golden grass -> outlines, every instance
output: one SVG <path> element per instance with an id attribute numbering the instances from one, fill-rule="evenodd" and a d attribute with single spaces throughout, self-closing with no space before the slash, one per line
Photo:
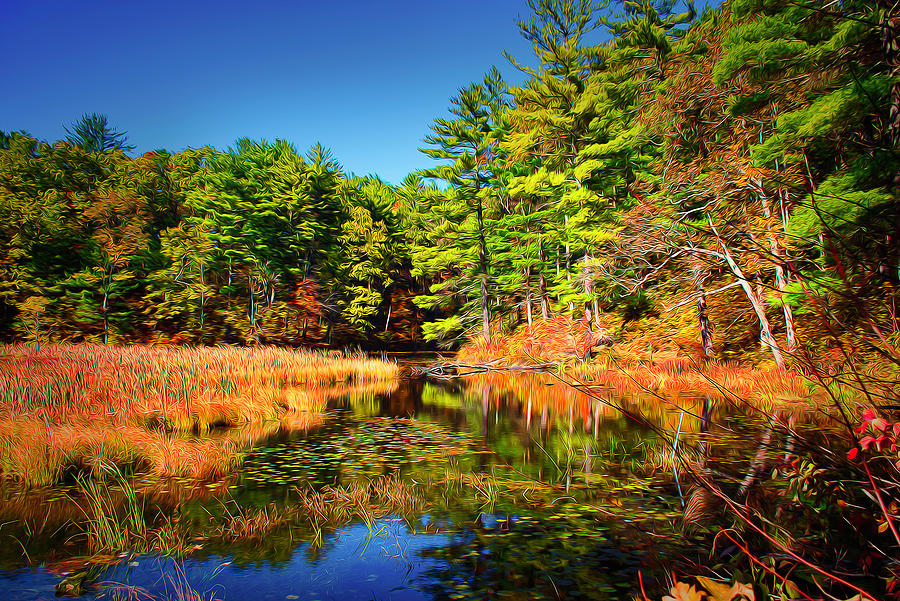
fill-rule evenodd
<path id="1" fill-rule="evenodd" d="M 659 393 L 675 394 L 688 393 L 721 395 L 726 394 L 734 395 L 748 401 L 796 401 L 805 399 L 810 395 L 806 381 L 798 372 L 770 367 L 752 368 L 713 364 L 701 365 L 683 357 L 661 355 L 651 364 L 605 364 L 601 361 L 571 366 L 566 374 L 579 380 L 600 384 L 604 387 L 620 391 L 644 390 Z"/>
<path id="2" fill-rule="evenodd" d="M 271 391 L 295 387 L 322 387 L 349 382 L 361 383 L 391 380 L 397 376 L 398 367 L 391 362 L 317 352 L 266 347 L 256 348 L 211 347 L 203 348 L 183 348 L 136 346 L 118 347 L 98 345 L 50 345 L 37 350 L 22 344 L 0 348 L 0 409 L 10 414 L 30 414 L 39 409 L 47 412 L 50 419 L 78 414 L 114 416 L 120 420 L 157 413 L 168 415 L 179 411 L 192 417 L 194 427 L 215 424 L 232 414 L 249 422 L 259 418 L 259 405 Z"/>
<path id="3" fill-rule="evenodd" d="M 307 488 L 295 490 L 297 497 L 291 509 L 296 512 L 315 527 L 336 526 L 360 519 L 366 523 L 390 515 L 418 515 L 427 509 L 427 502 L 415 492 L 413 485 L 404 482 L 398 475 L 375 478 L 371 481 L 345 486 L 327 486 L 317 491 Z"/>
<path id="4" fill-rule="evenodd" d="M 235 445 L 225 440 L 185 440 L 164 432 L 146 430 L 142 428 L 116 425 L 97 421 L 79 423 L 51 424 L 38 419 L 21 417 L 14 420 L 0 421 L 0 471 L 6 477 L 21 481 L 31 486 L 47 486 L 58 482 L 68 469 L 89 470 L 103 461 L 117 465 L 125 465 L 163 477 L 187 477 L 198 480 L 213 480 L 227 473 L 238 461 Z"/>
<path id="5" fill-rule="evenodd" d="M 288 517 L 274 505 L 259 509 L 252 508 L 240 510 L 236 515 L 230 516 L 228 520 L 221 528 L 221 537 L 225 542 L 244 541 L 260 541 L 279 527 L 288 523 Z"/>
<path id="6" fill-rule="evenodd" d="M 457 353 L 458 362 L 465 363 L 491 364 L 501 366 L 567 361 L 579 356 L 584 356 L 593 337 L 600 335 L 607 335 L 612 331 L 610 319 L 604 319 L 598 329 L 592 333 L 582 322 L 573 320 L 570 316 L 558 316 L 545 320 L 535 320 L 531 326 L 521 326 L 511 334 L 495 336 L 493 342 L 487 343 L 480 339 L 467 342 Z"/>
<path id="7" fill-rule="evenodd" d="M 34 486 L 50 485 L 60 480 L 69 468 L 87 468 L 102 460 L 166 477 L 175 476 L 207 481 L 227 473 L 238 461 L 239 439 L 197 439 L 188 435 L 208 432 L 212 427 L 276 423 L 276 429 L 305 429 L 319 424 L 328 398 L 352 388 L 383 387 L 395 379 L 399 368 L 394 363 L 338 354 L 271 348 L 183 348 L 136 346 L 118 347 L 98 345 L 50 345 L 38 350 L 22 345 L 0 347 L 0 475 Z"/>
<path id="8" fill-rule="evenodd" d="M 663 339 L 637 338 L 594 350 L 594 357 L 583 360 L 591 337 L 611 331 L 608 320 L 592 333 L 582 323 L 565 316 L 535 321 L 532 326 L 522 326 L 511 335 L 497 336 L 491 344 L 480 341 L 471 341 L 462 347 L 457 355 L 457 361 L 466 364 L 487 364 L 493 367 L 535 364 L 550 362 L 564 364 L 567 379 L 593 384 L 622 393 L 645 391 L 673 395 L 685 393 L 722 395 L 730 393 L 751 401 L 785 401 L 805 399 L 809 396 L 807 381 L 798 372 L 770 367 L 752 367 L 700 363 L 696 344 L 686 344 L 678 337 Z"/>

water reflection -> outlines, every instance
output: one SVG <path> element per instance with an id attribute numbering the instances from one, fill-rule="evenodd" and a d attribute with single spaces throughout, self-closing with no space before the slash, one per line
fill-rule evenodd
<path id="1" fill-rule="evenodd" d="M 490 374 L 448 383 L 413 380 L 320 392 L 320 411 L 298 414 L 295 420 L 209 433 L 228 438 L 245 449 L 241 472 L 215 486 L 195 488 L 185 481 L 134 482 L 148 530 L 144 538 L 110 555 L 102 581 L 118 584 L 88 591 L 88 597 L 121 595 L 127 585 L 161 598 L 172 597 L 176 582 L 214 599 L 318 599 L 537 598 L 541 597 L 632 598 L 638 569 L 652 575 L 657 553 L 674 554 L 673 544 L 662 545 L 663 533 L 672 532 L 680 507 L 671 476 L 671 445 L 677 430 L 681 445 L 704 456 L 722 451 L 703 442 L 722 407 L 709 397 L 666 399 L 648 395 L 621 396 L 601 388 L 581 389 L 565 386 L 546 374 Z M 0 490 L 0 577 L 13 599 L 45 598 L 62 573 L 91 563 L 82 538 L 90 515 L 77 488 L 23 491 L 6 486 Z M 391 476 L 422 504 L 407 512 L 400 498 L 396 515 L 383 517 L 376 506 L 351 508 L 349 504 L 378 503 L 371 484 Z M 348 503 L 347 511 L 319 515 L 308 495 L 330 491 Z M 128 500 L 119 486 L 107 489 L 112 513 L 126 513 Z"/>

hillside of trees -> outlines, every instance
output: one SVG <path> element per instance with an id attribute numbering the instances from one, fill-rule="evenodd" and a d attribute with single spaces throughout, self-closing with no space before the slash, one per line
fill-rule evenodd
<path id="1" fill-rule="evenodd" d="M 883 2 L 797 3 L 780 0 L 734 0 L 698 15 L 690 5 L 644 0 L 599 8 L 587 0 L 529 0 L 516 26 L 535 49 L 533 57 L 506 57 L 527 74 L 522 86 L 508 86 L 494 68 L 449 100 L 449 113 L 433 122 L 421 150 L 435 159 L 433 168 L 411 174 L 399 185 L 347 174 L 328 150 L 318 145 L 302 154 L 286 141 L 239 140 L 227 151 L 206 148 L 128 156 L 127 140 L 99 115 L 85 115 L 66 139 L 50 144 L 18 131 L 0 135 L 0 336 L 7 340 L 330 345 L 361 344 L 399 348 L 456 345 L 469 338 L 490 342 L 522 325 L 561 315 L 655 344 L 677 346 L 699 356 L 748 359 L 780 365 L 800 351 L 824 355 L 861 336 L 896 341 L 900 248 L 900 160 L 900 62 L 896 8 Z"/>

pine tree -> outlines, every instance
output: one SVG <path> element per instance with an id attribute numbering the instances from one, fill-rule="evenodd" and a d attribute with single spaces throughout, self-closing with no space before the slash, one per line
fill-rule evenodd
<path id="1" fill-rule="evenodd" d="M 71 144 L 91 153 L 104 153 L 112 151 L 118 151 L 127 152 L 133 150 L 135 146 L 127 144 L 126 132 L 120 132 L 109 125 L 106 115 L 95 113 L 85 114 L 70 127 L 65 128 L 68 135 L 66 139 Z"/>
<path id="2" fill-rule="evenodd" d="M 595 140 L 590 127 L 597 116 L 591 103 L 585 101 L 586 86 L 592 73 L 602 67 L 601 48 L 591 37 L 603 24 L 598 15 L 599 6 L 587 1 L 542 0 L 528 3 L 533 12 L 529 20 L 519 19 L 517 23 L 523 36 L 531 42 L 539 65 L 536 69 L 524 67 L 507 54 L 511 61 L 531 76 L 526 85 L 513 90 L 515 105 L 509 114 L 510 133 L 502 143 L 511 160 L 529 166 L 526 172 L 511 179 L 508 192 L 525 205 L 521 212 L 527 215 L 537 213 L 550 217 L 545 211 L 553 210 L 555 217 L 529 223 L 525 228 L 529 249 L 537 250 L 542 313 L 547 314 L 544 298 L 545 282 L 553 278 L 544 254 L 562 249 L 564 264 L 551 288 L 561 305 L 573 310 L 576 304 L 584 306 L 585 320 L 590 325 L 597 308 L 591 273 L 591 251 L 607 237 L 607 201 L 590 185 L 585 185 L 598 165 L 584 162 L 583 149 Z M 579 254 L 582 258 L 578 275 L 573 268 Z"/>
<path id="3" fill-rule="evenodd" d="M 496 152 L 496 137 L 506 103 L 503 97 L 505 87 L 498 70 L 492 69 L 480 83 L 474 83 L 463 89 L 451 101 L 450 113 L 453 119 L 436 119 L 424 142 L 432 147 L 421 150 L 430 157 L 448 162 L 441 166 L 424 172 L 424 176 L 442 180 L 450 186 L 444 191 L 432 191 L 432 201 L 427 218 L 433 229 L 429 236 L 431 246 L 413 250 L 417 273 L 433 276 L 442 273 L 453 272 L 454 276 L 432 287 L 432 292 L 441 295 L 460 293 L 466 298 L 471 287 L 478 286 L 479 292 L 482 336 L 487 343 L 491 341 L 491 317 L 490 306 L 491 270 L 488 240 L 495 197 L 490 185 L 492 162 Z M 462 314 L 425 328 L 426 338 L 436 338 L 469 325 L 471 307 L 466 303 Z M 422 299 L 419 306 L 432 307 L 442 302 L 433 295 Z"/>
<path id="4" fill-rule="evenodd" d="M 339 170 L 322 147 L 315 147 L 309 156 L 311 163 L 304 161 L 290 144 L 279 140 L 272 144 L 242 139 L 226 153 L 219 153 L 210 158 L 205 168 L 198 173 L 198 186 L 188 195 L 187 204 L 193 213 L 187 219 L 188 224 L 206 233 L 216 250 L 215 269 L 221 280 L 219 292 L 241 302 L 244 312 L 230 312 L 223 317 L 232 335 L 244 341 L 261 341 L 272 328 L 281 333 L 285 332 L 285 304 L 294 285 L 323 260 L 323 254 L 336 236 L 336 217 L 340 209 L 338 190 L 342 178 Z"/>

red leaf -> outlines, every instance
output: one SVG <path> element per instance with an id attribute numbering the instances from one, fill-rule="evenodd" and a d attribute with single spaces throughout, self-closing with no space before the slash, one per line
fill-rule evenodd
<path id="1" fill-rule="evenodd" d="M 872 443 L 875 442 L 875 438 L 871 436 L 867 436 L 862 439 L 859 442 L 860 447 L 864 450 L 868 450 Z"/>
<path id="2" fill-rule="evenodd" d="M 855 460 L 860 450 L 856 448 L 852 448 L 847 454 L 847 458 L 852 461 L 853 460 Z"/>

